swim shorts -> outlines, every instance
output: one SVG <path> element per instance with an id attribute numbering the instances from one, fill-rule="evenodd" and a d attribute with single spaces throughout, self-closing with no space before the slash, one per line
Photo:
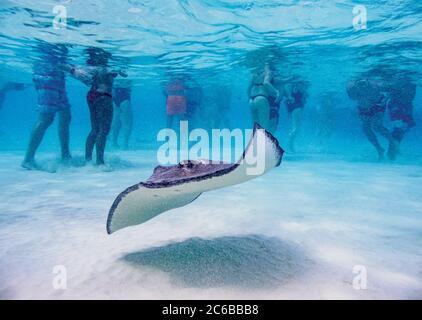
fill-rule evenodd
<path id="1" fill-rule="evenodd" d="M 187 110 L 187 105 L 185 96 L 179 96 L 176 95 L 172 96 L 168 96 L 167 99 L 167 115 L 171 116 L 174 115 L 178 115 L 185 114 Z"/>

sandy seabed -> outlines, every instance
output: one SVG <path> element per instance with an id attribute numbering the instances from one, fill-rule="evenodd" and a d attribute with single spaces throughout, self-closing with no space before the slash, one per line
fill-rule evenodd
<path id="1" fill-rule="evenodd" d="M 0 299 L 240 299 L 371 299 L 376 298 L 397 299 L 422 298 L 422 167 L 417 165 L 365 163 L 321 158 L 286 158 L 282 165 L 267 175 L 241 185 L 206 193 L 188 206 L 167 212 L 147 223 L 107 235 L 105 227 L 109 207 L 118 193 L 127 187 L 147 178 L 155 165 L 154 155 L 149 150 L 114 153 L 108 159 L 115 170 L 111 172 L 103 172 L 92 166 L 76 167 L 57 167 L 56 173 L 26 171 L 20 168 L 21 154 L 2 152 L 0 159 Z M 66 271 L 66 289 L 54 288 L 56 266 Z M 53 154 L 43 154 L 38 158 L 48 166 L 55 166 Z M 362 288 L 364 281 L 356 282 L 356 276 L 363 276 L 362 270 L 366 270 L 366 289 Z"/>

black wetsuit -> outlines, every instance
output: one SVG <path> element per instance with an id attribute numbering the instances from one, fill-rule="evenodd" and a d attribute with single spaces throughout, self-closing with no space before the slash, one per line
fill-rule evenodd
<path id="1" fill-rule="evenodd" d="M 97 159 L 96 160 L 97 164 L 104 164 L 104 153 L 108 134 L 109 134 L 113 117 L 113 101 L 111 93 L 97 91 L 96 85 L 93 85 L 87 96 L 87 100 L 90 112 L 91 127 L 91 131 L 88 136 L 86 142 L 86 152 L 85 157 L 87 161 L 91 161 L 94 146 L 96 146 Z M 105 75 L 101 75 L 108 77 L 107 82 L 109 82 L 109 86 L 111 89 L 114 77 L 112 73 Z M 94 78 L 94 84 L 97 82 Z"/>

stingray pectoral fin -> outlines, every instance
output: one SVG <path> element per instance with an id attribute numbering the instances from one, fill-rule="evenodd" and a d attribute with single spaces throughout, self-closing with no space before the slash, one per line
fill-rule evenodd
<path id="1" fill-rule="evenodd" d="M 141 183 L 125 190 L 115 200 L 110 210 L 107 222 L 107 232 L 110 234 L 118 230 L 129 226 L 141 224 L 168 210 L 184 206 L 198 198 L 201 193 L 184 193 L 180 187 L 166 188 L 147 188 Z"/>

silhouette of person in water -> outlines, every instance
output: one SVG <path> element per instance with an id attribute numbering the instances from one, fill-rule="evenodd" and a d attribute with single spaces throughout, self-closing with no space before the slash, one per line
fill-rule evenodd
<path id="1" fill-rule="evenodd" d="M 386 109 L 387 97 L 383 90 L 381 83 L 368 79 L 358 79 L 349 81 L 347 88 L 347 92 L 350 98 L 356 101 L 359 115 L 362 122 L 362 130 L 369 141 L 377 151 L 379 160 L 384 158 L 385 149 L 381 146 L 375 133 L 376 132 L 380 134 L 389 141 L 388 157 L 389 156 L 391 160 L 396 152 L 396 144 L 389 131 L 384 125 L 383 120 Z"/>
<path id="2" fill-rule="evenodd" d="M 131 83 L 127 80 L 121 80 L 116 83 L 113 92 L 113 98 L 114 106 L 112 128 L 112 139 L 114 148 L 119 146 L 118 142 L 119 138 L 121 132 L 123 136 L 123 149 L 126 150 L 129 148 L 129 141 L 131 134 L 133 122 L 133 113 L 131 103 Z"/>
<path id="3" fill-rule="evenodd" d="M 291 151 L 295 153 L 296 149 L 295 143 L 298 135 L 301 130 L 303 121 L 303 111 L 306 104 L 307 96 L 307 83 L 301 80 L 291 82 L 287 84 L 285 89 L 286 95 L 285 103 L 287 110 L 289 116 L 291 121 L 291 128 L 289 134 L 289 140 L 288 144 Z"/>
<path id="4" fill-rule="evenodd" d="M 252 117 L 253 122 L 257 123 L 267 130 L 271 130 L 270 115 L 270 103 L 269 101 L 270 97 L 274 97 L 276 100 L 280 100 L 280 94 L 278 90 L 271 84 L 272 78 L 272 71 L 269 64 L 265 64 L 262 68 L 257 67 L 253 73 L 251 81 L 248 88 L 248 93 L 250 109 Z"/>
<path id="5" fill-rule="evenodd" d="M 172 128 L 175 119 L 178 123 L 182 120 L 186 120 L 187 114 L 187 99 L 186 97 L 187 93 L 187 89 L 184 80 L 180 77 L 176 77 L 171 79 L 169 83 L 165 86 L 164 93 L 166 97 L 166 103 L 167 125 L 168 129 Z"/>
<path id="6" fill-rule="evenodd" d="M 56 44 L 42 43 L 38 45 L 38 51 L 40 59 L 35 62 L 33 69 L 33 81 L 38 97 L 38 103 L 39 117 L 31 133 L 29 143 L 22 166 L 28 170 L 39 169 L 35 161 L 35 155 L 38 148 L 41 143 L 47 129 L 53 123 L 56 113 L 59 118 L 58 131 L 61 149 L 61 158 L 63 162 L 67 162 L 72 158 L 69 149 L 69 129 L 71 118 L 71 112 L 65 85 L 65 74 L 59 65 L 66 63 L 68 50 L 66 46 L 62 44 Z"/>
<path id="7" fill-rule="evenodd" d="M 391 134 L 396 144 L 395 152 L 390 154 L 389 156 L 393 161 L 399 152 L 399 147 L 405 135 L 411 128 L 415 126 L 415 121 L 413 115 L 413 101 L 416 95 L 416 86 L 410 77 L 405 75 L 396 75 L 388 86 L 388 101 L 387 106 L 391 123 Z"/>
<path id="8" fill-rule="evenodd" d="M 91 87 L 87 94 L 87 101 L 90 113 L 91 126 L 91 130 L 86 140 L 85 155 L 85 159 L 87 162 L 91 161 L 94 147 L 96 147 L 96 165 L 105 166 L 104 155 L 108 135 L 110 131 L 113 117 L 113 101 L 112 96 L 114 79 L 118 76 L 128 77 L 123 71 L 113 71 L 109 69 L 108 64 L 111 54 L 100 48 L 89 47 L 86 51 L 88 55 L 87 66 L 83 67 L 70 65 L 63 66 L 73 77 Z"/>

